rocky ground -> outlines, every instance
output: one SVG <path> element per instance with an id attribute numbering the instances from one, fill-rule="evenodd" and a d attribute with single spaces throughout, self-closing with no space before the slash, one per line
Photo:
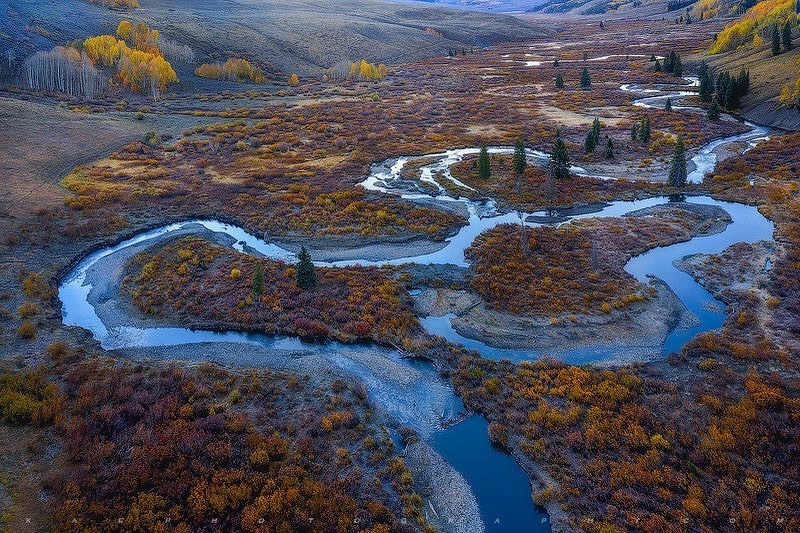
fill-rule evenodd
<path id="1" fill-rule="evenodd" d="M 440 528 L 457 533 L 479 533 L 485 530 L 477 503 L 468 484 L 462 476 L 429 445 L 422 441 L 418 441 L 407 446 L 403 454 L 406 464 L 412 471 L 423 495 L 428 499 L 429 521 Z"/>
<path id="2" fill-rule="evenodd" d="M 688 273 L 703 287 L 725 303 L 731 302 L 735 294 L 758 287 L 760 282 L 764 281 L 771 266 L 776 260 L 777 244 L 773 241 L 761 241 L 754 243 L 735 243 L 719 254 L 694 254 L 673 262 L 676 268 Z"/>

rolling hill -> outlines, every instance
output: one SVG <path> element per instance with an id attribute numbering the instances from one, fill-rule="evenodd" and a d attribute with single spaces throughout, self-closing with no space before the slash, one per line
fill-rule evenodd
<path id="1" fill-rule="evenodd" d="M 112 9 L 81 0 L 50 2 L 39 0 L 6 0 L 7 8 L 0 12 L 0 50 L 12 48 L 17 57 L 23 57 L 39 49 L 96 34 L 111 33 L 122 18 L 145 22 L 172 40 L 192 47 L 200 61 L 235 56 L 254 60 L 269 73 L 318 73 L 340 60 L 365 58 L 372 62 L 396 63 L 445 54 L 448 48 L 479 47 L 502 41 L 525 39 L 542 35 L 551 30 L 545 25 L 526 22 L 510 16 L 427 5 L 392 3 L 373 0 L 325 0 L 313 1 L 265 0 L 140 0 L 140 8 L 130 11 Z M 428 27 L 437 32 L 425 32 Z"/>

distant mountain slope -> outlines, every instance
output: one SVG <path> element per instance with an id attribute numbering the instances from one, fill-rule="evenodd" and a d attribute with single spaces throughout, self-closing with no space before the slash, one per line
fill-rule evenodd
<path id="1" fill-rule="evenodd" d="M 537 5 L 545 2 L 547 0 L 419 0 L 420 2 L 437 4 L 469 9 L 473 9 L 497 12 L 513 12 L 526 11 Z"/>
<path id="2" fill-rule="evenodd" d="M 531 38 L 550 31 L 546 26 L 523 21 L 511 16 L 415 4 L 394 3 L 375 0 L 139 0 L 141 7 L 132 11 L 113 10 L 82 0 L 6 0 L 7 8 L 0 11 L 0 52 L 15 47 L 18 57 L 23 57 L 48 43 L 57 44 L 95 34 L 112 33 L 120 19 L 142 20 L 172 40 L 192 46 L 199 60 L 234 55 L 257 61 L 268 72 L 311 74 L 320 72 L 340 60 L 365 58 L 370 61 L 387 63 L 408 61 L 446 53 L 448 48 L 483 46 L 501 41 Z M 425 32 L 426 27 L 437 32 Z"/>
<path id="3" fill-rule="evenodd" d="M 587 15 L 607 15 L 612 18 L 626 18 L 663 17 L 672 12 L 677 13 L 694 4 L 696 0 L 547 0 L 546 2 L 528 9 L 529 13 Z"/>

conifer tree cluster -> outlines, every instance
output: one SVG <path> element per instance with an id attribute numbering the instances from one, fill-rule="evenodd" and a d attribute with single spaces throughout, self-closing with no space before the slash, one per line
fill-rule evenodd
<path id="1" fill-rule="evenodd" d="M 649 143 L 651 136 L 651 121 L 649 117 L 643 117 L 638 125 L 634 124 L 631 131 L 631 139 L 634 140 L 638 139 L 642 141 L 643 145 Z"/>
<path id="2" fill-rule="evenodd" d="M 663 67 L 663 71 L 667 73 L 672 74 L 679 77 L 683 75 L 683 69 L 681 60 L 678 54 L 672 51 L 664 56 Z M 657 72 L 662 70 L 662 64 L 656 59 L 655 70 Z"/>
<path id="3" fill-rule="evenodd" d="M 786 52 L 793 48 L 792 37 L 792 24 L 790 19 L 788 19 L 781 25 L 776 23 L 771 26 L 770 31 L 772 42 L 772 55 L 775 56 L 781 54 L 781 45 Z"/>
<path id="4" fill-rule="evenodd" d="M 742 69 L 738 76 L 733 76 L 727 71 L 719 73 L 715 78 L 706 65 L 702 64 L 699 70 L 699 96 L 702 101 L 709 102 L 716 99 L 717 105 L 729 110 L 737 109 L 740 106 L 741 98 L 749 92 L 750 84 L 750 75 L 749 70 Z"/>
<path id="5" fill-rule="evenodd" d="M 595 116 L 591 130 L 587 134 L 585 141 L 585 148 L 587 153 L 591 153 L 594 152 L 600 140 L 600 135 L 601 125 L 599 119 Z"/>

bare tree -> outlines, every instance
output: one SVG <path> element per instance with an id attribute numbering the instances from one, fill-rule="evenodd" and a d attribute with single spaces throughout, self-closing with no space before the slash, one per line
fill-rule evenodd
<path id="1" fill-rule="evenodd" d="M 38 91 L 60 92 L 71 96 L 92 99 L 102 92 L 106 84 L 104 77 L 99 73 L 87 55 L 79 52 L 75 48 L 56 47 L 49 51 L 41 51 L 26 59 L 24 67 L 24 80 L 29 88 Z"/>
<path id="2" fill-rule="evenodd" d="M 195 61 L 195 55 L 191 47 L 187 45 L 179 43 L 160 36 L 159 47 L 164 57 L 172 63 L 193 64 Z"/>

